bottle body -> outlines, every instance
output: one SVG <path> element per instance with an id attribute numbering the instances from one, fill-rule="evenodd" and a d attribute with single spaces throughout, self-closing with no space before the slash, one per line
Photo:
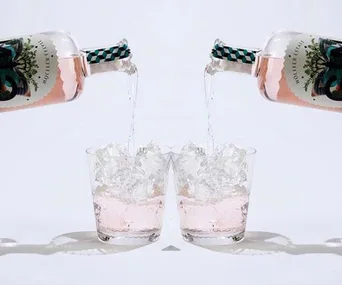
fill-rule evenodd
<path id="1" fill-rule="evenodd" d="M 267 99 L 271 101 L 327 110 L 342 112 L 342 42 L 338 40 L 307 34 L 289 31 L 275 33 L 266 43 L 265 48 L 258 50 L 239 49 L 242 56 L 248 52 L 252 53 L 254 57 L 249 63 L 249 67 L 248 71 L 253 75 L 257 77 L 258 87 L 262 95 Z M 225 50 L 230 53 L 235 53 L 228 47 L 224 46 Z M 224 59 L 229 59 L 225 53 Z M 240 62 L 240 65 L 246 65 L 246 63 Z M 232 64 L 237 66 L 236 61 Z"/>
<path id="2" fill-rule="evenodd" d="M 11 111 L 28 108 L 71 101 L 79 97 L 83 90 L 85 78 L 92 74 L 110 71 L 122 71 L 129 74 L 135 72 L 135 66 L 130 63 L 131 54 L 126 40 L 122 40 L 119 44 L 108 47 L 84 50 L 81 50 L 70 35 L 65 32 L 57 32 L 53 31 L 14 38 L 0 41 L 0 112 Z"/>
<path id="3" fill-rule="evenodd" d="M 77 46 L 74 41 L 67 33 L 61 32 L 47 32 L 45 33 L 36 34 L 5 40 L 0 42 L 0 81 L 1 85 L 0 96 L 0 112 L 13 111 L 15 110 L 59 103 L 73 100 L 79 96 L 83 89 L 87 68 L 85 60 L 85 55 Z"/>

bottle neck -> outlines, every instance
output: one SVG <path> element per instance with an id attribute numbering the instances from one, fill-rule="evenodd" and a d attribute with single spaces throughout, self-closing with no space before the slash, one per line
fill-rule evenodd
<path id="1" fill-rule="evenodd" d="M 230 71 L 254 75 L 258 60 L 257 54 L 261 51 L 260 50 L 254 49 L 236 48 L 225 45 L 222 41 L 216 39 L 214 46 L 212 50 L 211 55 L 212 63 L 208 64 L 206 70 L 211 73 L 221 72 L 226 71 Z"/>
<path id="2" fill-rule="evenodd" d="M 122 40 L 121 42 L 116 45 L 111 46 L 107 47 L 103 47 L 94 49 L 83 49 L 84 57 L 84 63 L 86 76 L 101 73 L 113 71 L 118 71 L 125 72 L 131 74 L 135 72 L 135 67 L 130 61 L 132 55 L 126 40 Z"/>

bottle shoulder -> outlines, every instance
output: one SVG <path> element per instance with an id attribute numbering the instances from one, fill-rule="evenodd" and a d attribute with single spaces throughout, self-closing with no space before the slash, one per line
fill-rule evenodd
<path id="1" fill-rule="evenodd" d="M 54 44 L 57 50 L 58 56 L 60 58 L 68 58 L 82 55 L 82 53 L 79 46 L 75 40 L 71 35 L 71 34 L 65 31 L 54 31 L 50 32 L 45 32 L 40 35 L 45 36 L 49 38 Z"/>
<path id="2" fill-rule="evenodd" d="M 265 44 L 262 50 L 259 55 L 262 56 L 266 57 L 279 58 L 283 58 L 285 54 L 286 53 L 284 53 L 290 41 L 295 37 L 301 34 L 302 33 L 291 31 L 277 31 L 271 35 L 265 43 Z"/>

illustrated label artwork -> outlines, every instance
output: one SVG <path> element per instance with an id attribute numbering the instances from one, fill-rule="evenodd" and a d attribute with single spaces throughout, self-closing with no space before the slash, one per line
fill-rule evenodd
<path id="1" fill-rule="evenodd" d="M 28 105 L 37 102 L 50 93 L 56 82 L 58 71 L 58 61 L 56 48 L 51 40 L 47 37 L 43 35 L 36 35 L 3 41 L 0 41 L 0 108 L 18 107 Z"/>
<path id="2" fill-rule="evenodd" d="M 342 107 L 342 42 L 337 40 L 327 39 L 301 34 L 292 39 L 287 47 L 284 64 L 286 80 L 289 87 L 294 94 L 301 99 L 314 105 L 324 107 L 337 108 Z"/>

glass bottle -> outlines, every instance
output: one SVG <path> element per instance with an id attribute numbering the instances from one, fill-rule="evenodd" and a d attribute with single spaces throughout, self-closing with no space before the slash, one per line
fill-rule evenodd
<path id="1" fill-rule="evenodd" d="M 207 65 L 206 70 L 207 74 L 213 75 L 217 72 L 228 71 L 232 71 L 254 75 L 257 79 L 258 87 L 262 95 L 267 99 L 276 102 L 286 103 L 290 104 L 333 111 L 342 111 L 342 41 L 313 35 L 290 31 L 286 31 L 273 34 L 266 43 L 264 49 L 257 49 L 237 48 L 229 46 L 219 40 L 215 41 L 211 54 L 211 63 Z"/>
<path id="2" fill-rule="evenodd" d="M 58 103 L 71 101 L 79 97 L 83 90 L 85 78 L 93 74 L 111 71 L 120 71 L 132 74 L 136 72 L 136 66 L 130 63 L 131 53 L 126 40 L 123 40 L 117 44 L 112 46 L 93 49 L 87 49 L 81 50 L 70 35 L 66 32 L 54 31 L 52 32 L 46 32 L 13 38 L 0 41 L 0 112 L 10 111 Z"/>

